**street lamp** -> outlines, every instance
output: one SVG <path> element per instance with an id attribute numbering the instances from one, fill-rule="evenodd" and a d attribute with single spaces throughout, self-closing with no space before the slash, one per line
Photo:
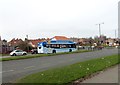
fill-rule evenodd
<path id="1" fill-rule="evenodd" d="M 117 32 L 115 28 L 115 40 L 117 37 L 116 36 L 116 32 Z"/>
<path id="2" fill-rule="evenodd" d="M 104 21 L 103 23 L 95 24 L 99 26 L 99 36 L 101 36 L 101 24 L 104 24 Z"/>
<path id="3" fill-rule="evenodd" d="M 27 45 L 27 50 L 29 53 L 29 48 L 28 41 L 29 43 L 28 39 L 28 35 L 26 35 Z"/>
<path id="4" fill-rule="evenodd" d="M 99 39 L 98 43 L 100 46 L 101 42 L 101 25 L 105 23 L 103 22 L 104 23 L 95 24 L 99 26 Z"/>

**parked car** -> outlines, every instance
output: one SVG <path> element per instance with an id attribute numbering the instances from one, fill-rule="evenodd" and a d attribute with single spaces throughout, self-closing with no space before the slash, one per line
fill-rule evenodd
<path id="1" fill-rule="evenodd" d="M 15 50 L 11 52 L 10 55 L 12 56 L 23 55 L 27 55 L 27 52 L 20 50 Z"/>
<path id="2" fill-rule="evenodd" d="M 32 49 L 31 52 L 33 54 L 38 54 L 38 53 L 37 49 Z"/>

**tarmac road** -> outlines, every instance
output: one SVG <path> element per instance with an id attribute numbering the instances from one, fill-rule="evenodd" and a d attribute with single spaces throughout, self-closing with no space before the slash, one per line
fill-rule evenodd
<path id="1" fill-rule="evenodd" d="M 83 53 L 70 54 L 64 55 L 51 56 L 45 57 L 35 58 L 20 60 L 6 61 L 2 62 L 2 72 L 0 72 L 2 75 L 2 79 L 3 83 L 5 83 L 14 82 L 15 80 L 25 76 L 33 73 L 42 71 L 52 68 L 64 66 L 72 64 L 83 61 L 95 58 L 103 57 L 104 56 L 108 56 L 114 54 L 118 54 L 118 49 L 103 49 L 103 50 L 91 52 Z"/>

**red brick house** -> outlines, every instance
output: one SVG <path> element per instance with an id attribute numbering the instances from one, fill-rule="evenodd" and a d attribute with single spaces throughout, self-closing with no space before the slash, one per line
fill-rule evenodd
<path id="1" fill-rule="evenodd" d="M 20 43 L 24 41 L 22 39 L 18 39 L 17 37 L 17 39 L 13 38 L 12 40 L 8 42 L 9 46 L 13 46 L 15 47 Z"/>
<path id="2" fill-rule="evenodd" d="M 30 45 L 34 48 L 36 48 L 39 42 L 43 42 L 47 40 L 48 39 L 43 38 L 41 39 L 30 39 L 28 40 Z"/>

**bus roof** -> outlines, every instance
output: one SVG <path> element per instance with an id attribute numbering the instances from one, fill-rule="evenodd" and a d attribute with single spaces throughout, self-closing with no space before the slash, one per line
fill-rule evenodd
<path id="1" fill-rule="evenodd" d="M 76 43 L 69 40 L 52 40 L 49 42 L 42 42 L 38 43 L 38 47 L 41 43 L 42 45 L 49 44 L 74 44 Z"/>

